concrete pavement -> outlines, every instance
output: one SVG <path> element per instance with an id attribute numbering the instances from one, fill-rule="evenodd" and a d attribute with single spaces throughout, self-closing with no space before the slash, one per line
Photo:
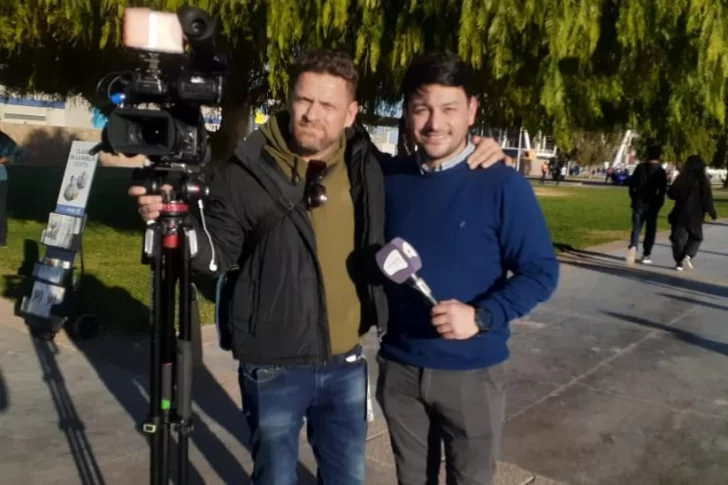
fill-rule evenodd
<path id="1" fill-rule="evenodd" d="M 508 418 L 497 485 L 632 485 L 725 485 L 728 474 L 728 280 L 728 227 L 721 225 L 706 226 L 706 241 L 691 273 L 675 273 L 665 239 L 658 242 L 652 267 L 624 268 L 622 243 L 568 254 L 563 258 L 561 284 L 556 296 L 525 319 L 514 323 L 509 370 Z M 147 414 L 146 372 L 147 350 L 145 343 L 106 337 L 76 343 L 61 333 L 53 344 L 31 339 L 22 321 L 12 315 L 12 303 L 1 300 L 0 311 L 0 484 L 130 484 L 147 482 L 148 451 L 138 427 Z M 195 376 L 194 408 L 197 419 L 191 447 L 192 483 L 247 483 L 251 465 L 240 407 L 236 370 L 229 356 L 216 348 L 213 328 L 203 331 L 205 366 Z M 386 429 L 377 408 L 378 418 L 370 427 L 368 446 L 368 484 L 396 484 Z M 313 484 L 314 458 L 302 435 L 300 483 Z M 366 351 L 372 357 L 376 350 L 375 339 L 367 339 Z"/>

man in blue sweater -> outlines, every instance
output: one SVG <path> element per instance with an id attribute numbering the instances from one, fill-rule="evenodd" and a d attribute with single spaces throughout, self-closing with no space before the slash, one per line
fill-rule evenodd
<path id="1" fill-rule="evenodd" d="M 473 149 L 468 133 L 475 120 L 477 106 L 470 67 L 456 56 L 440 53 L 423 56 L 411 65 L 403 81 L 406 127 L 419 148 L 414 156 L 396 159 L 384 166 L 386 186 L 386 239 L 401 237 L 417 249 L 424 263 L 420 275 L 429 285 L 439 303 L 434 307 L 410 286 L 389 286 L 390 321 L 379 354 L 380 370 L 377 395 L 389 427 L 400 485 L 436 483 L 440 468 L 440 445 L 445 441 L 447 485 L 489 485 L 493 483 L 505 411 L 505 381 L 503 364 L 508 358 L 509 321 L 529 313 L 538 303 L 548 300 L 557 286 L 559 267 L 552 246 L 551 237 L 534 193 L 526 179 L 503 163 L 473 173 L 464 162 Z"/>

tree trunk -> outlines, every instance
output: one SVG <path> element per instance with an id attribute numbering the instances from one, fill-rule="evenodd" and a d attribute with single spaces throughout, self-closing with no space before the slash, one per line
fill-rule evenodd
<path id="1" fill-rule="evenodd" d="M 227 160 L 233 153 L 238 142 L 247 136 L 251 111 L 251 100 L 246 97 L 243 99 L 235 100 L 231 100 L 222 107 L 221 122 L 219 129 L 211 136 L 212 161 L 216 162 L 221 162 Z"/>
<path id="2" fill-rule="evenodd" d="M 254 67 L 246 50 L 248 43 L 240 43 L 233 53 L 225 85 L 225 91 L 222 104 L 220 128 L 211 136 L 212 161 L 217 162 L 226 161 L 233 153 L 237 143 L 247 136 L 250 121 L 251 110 L 261 94 L 261 86 L 251 86 L 254 75 Z"/>

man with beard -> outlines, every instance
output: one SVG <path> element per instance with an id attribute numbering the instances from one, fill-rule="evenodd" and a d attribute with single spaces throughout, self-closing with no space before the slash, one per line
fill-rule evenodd
<path id="1" fill-rule="evenodd" d="M 338 52 L 316 51 L 304 55 L 294 65 L 287 111 L 272 117 L 264 126 L 239 144 L 232 159 L 221 166 L 211 181 L 204 216 L 213 244 L 209 244 L 197 220 L 200 248 L 192 263 L 197 270 L 224 272 L 236 264 L 241 268 L 232 276 L 232 297 L 225 304 L 231 317 L 232 353 L 240 361 L 239 374 L 244 413 L 250 428 L 254 468 L 252 480 L 255 485 L 296 485 L 299 433 L 306 418 L 308 438 L 318 462 L 319 483 L 355 485 L 365 484 L 365 444 L 367 429 L 367 367 L 358 338 L 373 325 L 383 331 L 387 322 L 386 302 L 372 254 L 384 241 L 384 190 L 380 163 L 388 163 L 362 130 L 355 127 L 358 74 L 350 57 Z M 146 221 L 157 219 L 162 205 L 162 197 L 146 195 L 142 187 L 131 187 L 130 194 L 139 198 L 140 212 Z M 472 166 L 489 165 L 503 158 L 503 153 L 493 140 L 483 140 L 471 160 Z"/>

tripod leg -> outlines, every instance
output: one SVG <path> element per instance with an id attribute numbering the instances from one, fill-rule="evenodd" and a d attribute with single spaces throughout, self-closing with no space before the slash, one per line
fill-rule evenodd
<path id="1" fill-rule="evenodd" d="M 160 424 L 162 367 L 161 363 L 162 349 L 162 336 L 161 331 L 164 318 L 162 304 L 163 299 L 162 290 L 162 256 L 160 251 L 161 243 L 161 229 L 158 225 L 147 230 L 145 237 L 145 248 L 150 259 L 152 278 L 151 334 L 150 339 L 150 390 L 149 417 L 143 428 L 144 432 L 150 435 L 150 485 L 163 485 L 160 474 L 161 443 Z"/>
<path id="2" fill-rule="evenodd" d="M 186 485 L 188 482 L 188 457 L 189 435 L 191 432 L 191 395 L 192 379 L 191 342 L 187 341 L 180 341 L 178 347 L 178 362 L 177 373 L 178 385 L 177 389 L 178 409 L 178 485 Z"/>
<path id="3" fill-rule="evenodd" d="M 175 269 L 177 248 L 171 245 L 175 239 L 166 236 L 163 245 L 164 263 L 163 267 L 164 283 L 163 288 L 164 302 L 161 306 L 164 310 L 162 316 L 162 351 L 161 355 L 162 363 L 161 381 L 162 393 L 160 397 L 161 419 L 161 445 L 159 461 L 160 465 L 160 481 L 161 485 L 167 485 L 169 481 L 169 474 L 171 430 L 173 415 L 172 410 L 174 391 L 174 379 L 176 338 L 174 322 L 175 318 L 175 299 L 176 277 Z"/>
<path id="4" fill-rule="evenodd" d="M 189 436 L 192 429 L 191 414 L 192 370 L 193 366 L 192 339 L 193 331 L 191 327 L 192 321 L 191 314 L 192 306 L 192 288 L 190 276 L 190 265 L 189 242 L 187 230 L 185 228 L 180 250 L 181 256 L 181 269 L 179 280 L 179 333 L 177 351 L 177 397 L 176 401 L 178 422 L 178 485 L 188 485 L 188 454 Z"/>
<path id="5" fill-rule="evenodd" d="M 192 368 L 200 368 L 203 364 L 203 358 L 201 328 L 201 323 L 199 305 L 199 292 L 193 282 L 191 288 L 190 323 L 191 330 L 190 337 L 192 344 Z"/>

